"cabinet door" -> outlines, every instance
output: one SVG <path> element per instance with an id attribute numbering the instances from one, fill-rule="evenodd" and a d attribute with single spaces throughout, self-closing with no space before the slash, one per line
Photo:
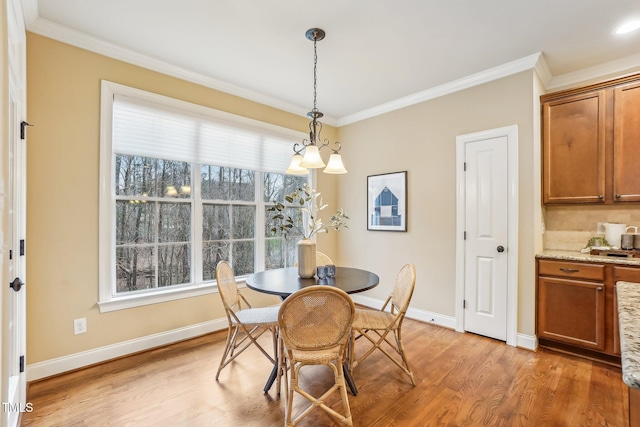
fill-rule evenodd
<path id="1" fill-rule="evenodd" d="M 615 101 L 614 114 L 614 127 L 613 180 L 614 202 L 625 201 L 640 202 L 640 144 L 640 82 L 624 85 L 616 88 L 614 94 Z"/>
<path id="2" fill-rule="evenodd" d="M 604 203 L 605 183 L 605 91 L 603 90 L 546 102 L 543 106 L 543 200 L 544 204 L 559 203 Z"/>
<path id="3" fill-rule="evenodd" d="M 604 284 L 547 277 L 538 277 L 538 336 L 590 349 L 604 350 L 605 344 L 605 299 Z"/>

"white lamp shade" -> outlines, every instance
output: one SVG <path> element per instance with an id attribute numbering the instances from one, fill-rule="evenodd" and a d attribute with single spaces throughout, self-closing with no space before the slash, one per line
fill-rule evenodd
<path id="1" fill-rule="evenodd" d="M 303 158 L 301 162 L 300 161 L 300 166 L 306 168 L 320 168 L 325 167 L 325 164 L 320 156 L 319 150 L 316 145 L 310 145 L 305 148 L 305 153 Z"/>
<path id="2" fill-rule="evenodd" d="M 340 154 L 334 153 L 330 155 L 330 157 L 327 166 L 323 171 L 324 173 L 333 174 L 343 174 L 348 173 L 344 166 Z"/>
<path id="3" fill-rule="evenodd" d="M 285 172 L 286 174 L 295 175 L 306 175 L 310 172 L 305 168 L 300 166 L 300 162 L 301 162 L 303 158 L 301 154 L 296 154 L 292 156 L 291 162 L 289 166 Z"/>

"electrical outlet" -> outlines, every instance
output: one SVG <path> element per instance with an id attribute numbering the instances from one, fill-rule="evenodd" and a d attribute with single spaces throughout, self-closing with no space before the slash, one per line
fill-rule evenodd
<path id="1" fill-rule="evenodd" d="M 87 329 L 86 318 L 81 318 L 79 319 L 75 319 L 74 322 L 74 333 L 75 335 L 85 333 L 87 332 Z"/>

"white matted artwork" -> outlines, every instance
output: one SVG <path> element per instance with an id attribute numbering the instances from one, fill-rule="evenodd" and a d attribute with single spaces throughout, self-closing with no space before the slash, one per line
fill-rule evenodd
<path id="1" fill-rule="evenodd" d="M 398 172 L 376 175 L 367 176 L 367 230 L 392 231 L 407 231 L 407 171 Z"/>

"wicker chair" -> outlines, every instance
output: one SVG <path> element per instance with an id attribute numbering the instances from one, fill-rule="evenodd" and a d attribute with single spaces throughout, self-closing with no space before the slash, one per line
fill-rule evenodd
<path id="1" fill-rule="evenodd" d="M 319 266 L 332 265 L 334 264 L 330 257 L 322 252 L 316 251 L 316 265 Z M 298 263 L 297 260 L 294 264 L 294 268 L 298 266 Z"/>
<path id="2" fill-rule="evenodd" d="M 277 319 L 279 306 L 262 308 L 252 308 L 246 299 L 239 292 L 233 271 L 226 261 L 221 261 L 216 268 L 216 276 L 218 288 L 229 324 L 225 349 L 215 378 L 218 380 L 221 370 L 253 344 L 275 365 L 277 358 Z M 273 340 L 273 355 L 267 353 L 256 340 L 267 331 L 271 332 Z"/>
<path id="3" fill-rule="evenodd" d="M 332 265 L 334 264 L 330 257 L 327 255 L 321 252 L 316 251 L 316 265 L 319 266 Z"/>
<path id="4" fill-rule="evenodd" d="M 387 356 L 393 363 L 399 367 L 409 376 L 411 382 L 415 387 L 415 380 L 405 355 L 401 332 L 402 323 L 409 305 L 415 286 L 416 276 L 415 267 L 411 264 L 406 264 L 400 270 L 391 294 L 386 300 L 381 310 L 357 309 L 353 325 L 353 332 L 351 338 L 349 361 L 349 369 L 352 370 L 375 351 L 379 350 Z M 357 359 L 355 352 L 355 340 L 365 337 L 373 345 Z M 387 351 L 389 348 L 399 355 L 400 359 Z M 389 335 L 394 335 L 395 343 L 389 340 Z"/>
<path id="5" fill-rule="evenodd" d="M 278 319 L 281 342 L 280 363 L 280 370 L 285 376 L 285 393 L 286 397 L 285 426 L 294 426 L 316 407 L 322 409 L 344 424 L 351 426 L 352 420 L 343 372 L 343 365 L 355 310 L 354 303 L 345 292 L 337 288 L 325 286 L 310 286 L 294 293 L 286 299 L 280 307 Z M 301 368 L 307 365 L 328 365 L 334 373 L 335 384 L 320 397 L 316 398 L 299 387 L 299 377 Z M 292 414 L 294 391 L 312 403 L 292 420 Z M 344 416 L 324 403 L 329 395 L 337 390 L 341 394 Z M 290 371 L 290 382 L 286 380 Z"/>

